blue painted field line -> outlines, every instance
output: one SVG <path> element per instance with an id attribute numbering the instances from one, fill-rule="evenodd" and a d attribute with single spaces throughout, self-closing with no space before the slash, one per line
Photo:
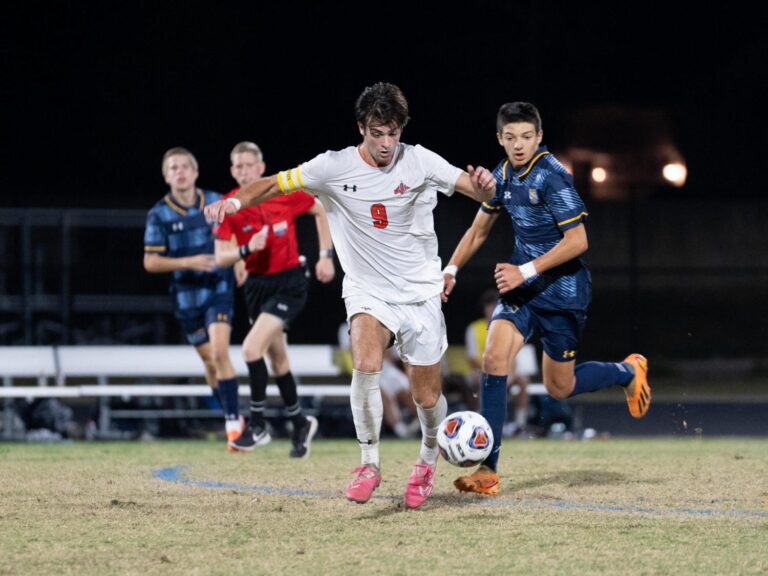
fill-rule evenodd
<path id="1" fill-rule="evenodd" d="M 492 506 L 505 506 L 529 508 L 548 508 L 568 510 L 579 510 L 605 512 L 623 512 L 662 515 L 673 515 L 747 517 L 768 518 L 768 511 L 731 509 L 663 508 L 637 507 L 605 504 L 565 502 L 567 501 L 517 500 L 500 497 L 489 498 L 468 496 L 460 498 L 462 503 Z M 215 481 L 195 480 L 186 477 L 185 473 L 188 466 L 174 466 L 153 471 L 153 476 L 161 480 L 205 488 L 249 491 L 277 495 L 335 498 L 341 495 L 336 492 L 326 492 L 287 488 L 280 488 Z M 378 495 L 375 499 L 391 499 L 390 496 Z"/>

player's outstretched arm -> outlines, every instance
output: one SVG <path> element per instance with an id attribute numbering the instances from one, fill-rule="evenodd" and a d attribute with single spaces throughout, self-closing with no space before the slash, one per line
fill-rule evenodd
<path id="1" fill-rule="evenodd" d="M 485 242 L 499 214 L 489 214 L 481 210 L 479 210 L 472 224 L 467 230 L 460 241 L 450 259 L 443 272 L 444 276 L 444 288 L 441 294 L 441 298 L 443 302 L 447 302 L 448 298 L 455 286 L 458 271 L 476 252 Z"/>
<path id="2" fill-rule="evenodd" d="M 261 178 L 241 189 L 234 195 L 225 200 L 221 200 L 206 206 L 204 210 L 206 219 L 210 222 L 219 223 L 223 221 L 224 217 L 228 214 L 233 214 L 243 207 L 254 205 L 258 204 L 280 193 L 280 189 L 278 184 L 276 174 L 272 176 Z"/>
<path id="3" fill-rule="evenodd" d="M 461 193 L 481 202 L 490 200 L 494 195 L 496 188 L 496 179 L 490 171 L 483 167 L 479 166 L 476 168 L 468 164 L 466 172 L 462 172 L 456 183 L 455 189 Z"/>

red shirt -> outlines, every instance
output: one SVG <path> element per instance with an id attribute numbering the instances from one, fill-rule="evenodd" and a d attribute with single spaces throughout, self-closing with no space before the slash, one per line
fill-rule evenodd
<path id="1" fill-rule="evenodd" d="M 302 191 L 298 191 L 287 195 L 276 196 L 258 205 L 244 208 L 233 215 L 227 215 L 215 232 L 219 240 L 228 241 L 234 235 L 238 245 L 247 244 L 251 237 L 262 229 L 265 224 L 269 227 L 266 245 L 263 250 L 256 251 L 246 257 L 245 266 L 249 274 L 264 275 L 274 274 L 299 265 L 299 255 L 295 224 L 295 219 L 312 208 L 315 201 L 315 197 Z M 237 192 L 238 187 L 227 194 L 226 199 Z"/>

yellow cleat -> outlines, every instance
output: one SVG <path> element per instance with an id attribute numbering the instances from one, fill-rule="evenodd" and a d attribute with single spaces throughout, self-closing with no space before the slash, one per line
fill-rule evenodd
<path id="1" fill-rule="evenodd" d="M 633 417 L 638 419 L 645 416 L 650 406 L 651 400 L 651 389 L 647 381 L 648 362 L 645 357 L 636 353 L 632 353 L 624 361 L 632 365 L 635 371 L 635 375 L 631 382 L 625 388 L 625 392 L 630 413 Z"/>
<path id="2" fill-rule="evenodd" d="M 470 492 L 488 496 L 498 495 L 500 484 L 500 478 L 498 474 L 485 466 L 481 466 L 473 473 L 469 475 L 457 478 L 454 482 L 454 486 L 461 492 Z"/>

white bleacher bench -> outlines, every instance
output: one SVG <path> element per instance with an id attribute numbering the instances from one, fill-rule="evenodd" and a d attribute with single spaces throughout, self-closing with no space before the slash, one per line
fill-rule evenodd
<path id="1" fill-rule="evenodd" d="M 212 395 L 210 388 L 204 384 L 169 384 L 109 383 L 115 379 L 132 379 L 204 377 L 202 361 L 193 347 L 184 345 L 174 346 L 116 346 L 0 347 L 0 374 L 4 380 L 0 391 L 0 399 L 25 398 L 101 398 L 99 430 L 107 431 L 112 417 L 147 417 L 192 416 L 191 411 L 145 410 L 117 411 L 109 409 L 109 399 L 116 397 L 203 397 Z M 334 348 L 328 345 L 291 345 L 289 351 L 292 372 L 298 380 L 305 377 L 342 379 L 342 371 L 334 362 Z M 322 383 L 318 384 L 297 384 L 299 397 L 349 397 L 349 384 Z M 230 346 L 230 354 L 237 377 L 248 377 L 248 372 L 240 346 Z M 12 416 L 7 403 L 4 412 L 6 437 L 10 434 Z M 14 381 L 20 379 L 37 379 L 37 386 L 14 385 Z M 279 397 L 279 388 L 271 383 L 267 388 L 267 397 Z M 241 385 L 238 392 L 242 396 L 250 396 L 250 386 Z M 70 384 L 74 380 L 95 380 L 95 384 Z M 202 411 L 195 411 L 195 416 L 203 415 Z"/>
<path id="2" fill-rule="evenodd" d="M 27 398 L 99 398 L 101 404 L 99 430 L 109 430 L 111 418 L 175 417 L 214 415 L 212 411 L 172 410 L 111 410 L 109 398 L 154 397 L 207 397 L 212 393 L 206 384 L 157 384 L 131 383 L 130 379 L 179 378 L 194 377 L 200 379 L 204 374 L 203 363 L 192 346 L 146 346 L 114 345 L 110 346 L 28 346 L 0 347 L 0 374 L 4 383 L 0 388 L 0 399 Z M 288 348 L 292 372 L 299 382 L 297 391 L 300 397 L 309 397 L 319 401 L 325 398 L 347 398 L 350 393 L 348 377 L 334 360 L 334 347 L 327 345 L 292 345 Z M 247 378 L 248 372 L 240 346 L 230 346 L 230 354 L 237 376 Z M 9 438 L 12 416 L 7 401 L 4 412 L 5 436 Z M 334 379 L 337 383 L 300 384 L 302 377 Z M 544 385 L 528 384 L 528 394 L 547 394 Z M 267 387 L 267 397 L 279 397 L 279 387 L 271 384 Z M 37 385 L 13 385 L 17 379 L 36 380 Z M 250 396 L 250 390 L 248 385 L 240 385 L 239 396 Z M 94 380 L 95 384 L 72 384 L 72 380 Z M 109 382 L 115 379 L 130 380 L 126 383 Z"/>

